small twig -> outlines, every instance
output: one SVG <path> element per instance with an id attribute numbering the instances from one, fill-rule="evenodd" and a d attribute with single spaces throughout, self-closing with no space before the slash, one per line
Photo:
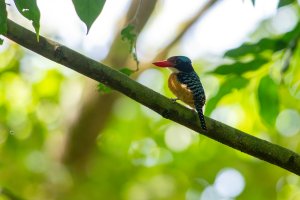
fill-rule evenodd
<path id="1" fill-rule="evenodd" d="M 136 44 L 137 38 L 139 34 L 139 32 L 135 29 L 137 28 L 133 29 L 136 31 L 136 37 L 134 41 L 132 52 L 133 59 L 135 60 L 136 64 L 136 70 L 135 70 L 136 72 L 139 71 L 139 63 L 140 63 L 138 59 L 137 53 L 137 49 Z M 141 6 L 143 2 L 143 0 L 139 0 L 139 3 L 136 10 L 134 15 L 131 20 L 129 20 L 128 24 L 136 25 L 138 23 L 138 19 L 137 17 L 139 13 Z"/>
<path id="2" fill-rule="evenodd" d="M 135 12 L 134 16 L 129 20 L 128 24 L 133 24 L 137 23 L 137 16 L 141 7 L 142 3 L 143 0 L 139 0 L 139 3 Z"/>

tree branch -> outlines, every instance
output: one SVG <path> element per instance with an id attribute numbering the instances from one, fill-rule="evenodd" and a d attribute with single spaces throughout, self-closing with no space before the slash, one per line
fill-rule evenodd
<path id="1" fill-rule="evenodd" d="M 153 110 L 166 118 L 183 125 L 195 131 L 231 147 L 268 162 L 300 175 L 300 157 L 297 153 L 277 145 L 250 135 L 212 119 L 205 117 L 207 124 L 208 131 L 205 132 L 201 129 L 197 114 L 193 111 L 177 103 L 173 103 L 171 100 L 131 79 L 122 73 L 84 56 L 58 43 L 40 36 L 40 41 L 37 43 L 35 34 L 8 19 L 8 30 L 6 37 L 31 50 L 47 58 L 63 65 L 93 79 L 103 83 Z"/>

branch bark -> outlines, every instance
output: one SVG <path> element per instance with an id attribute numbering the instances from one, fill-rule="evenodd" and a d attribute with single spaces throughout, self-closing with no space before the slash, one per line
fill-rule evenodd
<path id="1" fill-rule="evenodd" d="M 201 129 L 197 114 L 193 111 L 177 103 L 173 103 L 171 100 L 131 79 L 122 73 L 82 55 L 58 43 L 40 36 L 40 41 L 37 43 L 35 34 L 10 20 L 8 22 L 8 30 L 6 37 L 27 48 L 47 58 L 63 65 L 93 79 L 103 83 L 153 110 L 166 118 L 178 123 L 206 136 L 226 145 L 285 169 L 300 176 L 300 156 L 296 153 L 283 147 L 255 137 L 217 121 L 206 117 L 205 118 L 208 130 L 205 132 Z"/>

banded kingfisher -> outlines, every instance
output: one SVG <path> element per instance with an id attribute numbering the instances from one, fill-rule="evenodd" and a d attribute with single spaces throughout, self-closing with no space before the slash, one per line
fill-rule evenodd
<path id="1" fill-rule="evenodd" d="M 188 57 L 184 56 L 173 56 L 166 60 L 154 62 L 153 64 L 159 67 L 168 67 L 172 72 L 168 80 L 168 86 L 171 91 L 177 98 L 172 100 L 180 100 L 196 110 L 197 111 L 202 129 L 207 130 L 207 129 L 203 113 L 203 107 L 205 104 L 206 99 L 204 89 L 198 76 L 194 70 L 191 61 Z"/>

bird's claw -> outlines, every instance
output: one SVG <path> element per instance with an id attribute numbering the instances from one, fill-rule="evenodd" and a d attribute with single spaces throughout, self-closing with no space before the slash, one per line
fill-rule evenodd
<path id="1" fill-rule="evenodd" d="M 170 98 L 170 100 L 174 103 L 178 100 L 180 99 L 176 98 Z"/>

